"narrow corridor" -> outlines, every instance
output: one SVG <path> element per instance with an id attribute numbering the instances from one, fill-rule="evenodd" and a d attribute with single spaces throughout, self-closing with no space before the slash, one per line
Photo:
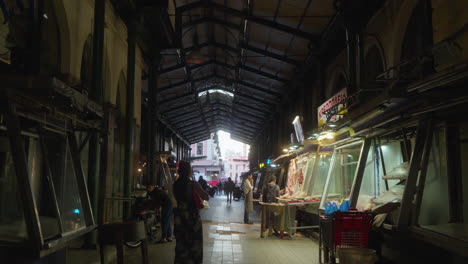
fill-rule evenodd
<path id="1" fill-rule="evenodd" d="M 280 264 L 311 264 L 318 263 L 318 246 L 315 240 L 298 235 L 292 240 L 281 240 L 275 236 L 260 239 L 260 216 L 257 210 L 251 214 L 251 220 L 255 223 L 251 225 L 243 224 L 243 200 L 237 201 L 232 201 L 232 204 L 226 204 L 226 196 L 216 196 L 210 199 L 210 209 L 201 211 L 201 216 L 203 220 L 204 242 L 204 264 L 211 264 Z M 166 264 L 173 263 L 175 242 L 160 244 L 151 244 L 149 247 L 150 263 Z M 98 263 L 98 256 L 95 251 L 89 251 L 87 258 L 83 258 L 86 253 L 82 250 L 70 250 L 69 255 L 70 263 Z M 125 248 L 125 263 L 134 264 L 140 263 L 140 250 Z"/>

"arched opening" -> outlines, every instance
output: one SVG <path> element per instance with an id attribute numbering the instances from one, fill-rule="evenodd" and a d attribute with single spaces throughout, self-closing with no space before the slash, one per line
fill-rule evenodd
<path id="1" fill-rule="evenodd" d="M 45 1 L 44 6 L 44 15 L 48 18 L 42 20 L 42 31 L 40 59 L 40 73 L 50 75 L 56 75 L 60 73 L 61 65 L 61 42 L 60 33 L 59 29 L 55 10 L 51 1 Z"/>
<path id="2" fill-rule="evenodd" d="M 341 73 L 338 73 L 335 79 L 332 89 L 332 95 L 335 94 L 344 88 L 347 87 L 347 81 L 345 76 L 344 73 L 340 72 Z"/>
<path id="3" fill-rule="evenodd" d="M 115 116 L 114 139 L 114 147 L 113 178 L 112 182 L 113 190 L 113 197 L 123 197 L 124 185 L 124 172 L 125 150 L 125 100 L 125 94 L 126 82 L 125 77 L 123 73 L 121 73 L 119 79 L 117 87 L 116 107 Z M 113 216 L 114 220 L 122 219 L 123 215 L 123 209 L 122 204 L 117 201 L 113 205 Z"/>
<path id="4" fill-rule="evenodd" d="M 92 72 L 93 66 L 92 68 L 93 58 L 93 39 L 92 35 L 89 35 L 84 45 L 82 56 L 81 65 L 80 75 L 81 83 L 82 88 L 88 92 L 88 94 L 90 94 L 90 90 L 92 86 Z"/>
<path id="5" fill-rule="evenodd" d="M 411 81 L 419 80 L 429 73 L 432 69 L 432 61 L 422 56 L 426 47 L 432 45 L 432 27 L 431 23 L 425 23 L 427 17 L 426 12 L 427 6 L 425 6 L 425 1 L 421 1 L 414 9 L 407 25 L 402 45 L 400 64 L 401 64 L 400 71 L 400 77 L 402 80 Z"/>
<path id="6" fill-rule="evenodd" d="M 382 57 L 380 52 L 377 46 L 373 45 L 368 51 L 365 57 L 364 64 L 364 70 L 363 77 L 364 81 L 363 86 L 365 88 L 374 88 L 378 87 L 377 77 L 383 73 L 384 69 L 384 65 Z"/>

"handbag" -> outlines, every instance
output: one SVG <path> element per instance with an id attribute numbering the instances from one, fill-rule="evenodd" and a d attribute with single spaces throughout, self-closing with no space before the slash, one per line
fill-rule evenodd
<path id="1" fill-rule="evenodd" d="M 196 189 L 195 191 L 192 183 L 192 196 L 195 203 L 195 205 L 197 208 L 198 209 L 203 209 L 204 207 L 203 201 L 202 200 L 196 191 Z"/>

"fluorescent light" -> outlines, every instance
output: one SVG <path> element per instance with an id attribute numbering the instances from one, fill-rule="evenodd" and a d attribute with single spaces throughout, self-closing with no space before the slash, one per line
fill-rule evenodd
<path id="1" fill-rule="evenodd" d="M 288 152 L 288 149 L 286 148 L 282 150 L 284 151 L 282 152 Z"/>
<path id="2" fill-rule="evenodd" d="M 219 89 L 209 89 L 209 90 L 198 93 L 198 97 L 202 97 L 202 96 L 207 94 L 210 93 L 218 93 L 230 96 L 230 97 L 234 97 L 234 94 L 231 92 L 225 90 Z"/>
<path id="3" fill-rule="evenodd" d="M 329 123 L 328 126 L 331 127 L 336 127 L 337 125 L 333 123 Z"/>
<path id="4" fill-rule="evenodd" d="M 297 116 L 296 116 L 293 121 L 292 124 L 296 123 L 299 119 L 301 117 Z"/>

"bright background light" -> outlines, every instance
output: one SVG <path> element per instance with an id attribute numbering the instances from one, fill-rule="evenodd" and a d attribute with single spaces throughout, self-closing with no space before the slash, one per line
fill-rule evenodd
<path id="1" fill-rule="evenodd" d="M 235 96 L 234 95 L 233 93 L 223 90 L 219 89 L 209 89 L 211 90 L 204 91 L 199 93 L 198 96 L 200 97 L 207 94 L 208 93 L 212 94 L 213 93 L 218 93 L 230 96 L 231 97 Z"/>
<path id="2" fill-rule="evenodd" d="M 239 141 L 231 139 L 230 133 L 220 130 L 218 133 L 219 144 L 220 144 L 221 155 L 223 159 L 227 157 L 229 153 L 238 153 L 240 157 L 244 153 L 247 157 L 249 152 L 250 146 Z"/>

